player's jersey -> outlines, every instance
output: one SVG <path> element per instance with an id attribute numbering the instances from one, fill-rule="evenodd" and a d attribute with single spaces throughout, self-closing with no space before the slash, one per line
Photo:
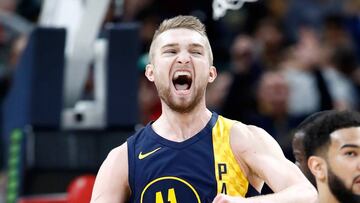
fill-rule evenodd
<path id="1" fill-rule="evenodd" d="M 182 142 L 174 142 L 166 139 L 158 135 L 149 124 L 134 135 L 128 139 L 129 173 L 129 182 L 131 190 L 131 197 L 130 202 L 139 203 L 203 203 L 212 202 L 218 192 L 234 196 L 245 196 L 248 186 L 248 182 L 244 174 L 241 170 L 232 152 L 230 145 L 230 132 L 231 126 L 236 122 L 213 113 L 212 117 L 205 127 L 196 135 Z"/>

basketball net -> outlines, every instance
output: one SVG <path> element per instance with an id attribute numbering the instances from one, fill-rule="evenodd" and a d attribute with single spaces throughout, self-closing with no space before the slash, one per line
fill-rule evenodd
<path id="1" fill-rule="evenodd" d="M 213 0 L 213 5 L 212 3 L 213 11 L 213 19 L 216 20 L 217 20 L 225 15 L 227 10 L 237 10 L 241 8 L 245 2 L 254 2 L 258 0 Z"/>

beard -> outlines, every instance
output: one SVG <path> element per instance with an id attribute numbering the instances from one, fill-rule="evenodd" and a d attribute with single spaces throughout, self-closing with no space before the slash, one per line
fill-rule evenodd
<path id="1" fill-rule="evenodd" d="M 190 101 L 181 101 L 179 102 L 175 100 L 175 99 L 171 94 L 171 92 L 170 87 L 161 87 L 161 85 L 156 85 L 156 86 L 160 99 L 164 101 L 169 107 L 171 109 L 176 112 L 181 113 L 186 113 L 190 112 L 198 105 L 205 94 L 206 85 L 200 85 L 195 92 L 195 96 L 190 99 Z"/>
<path id="2" fill-rule="evenodd" d="M 328 174 L 329 186 L 330 190 L 339 202 L 344 203 L 360 203 L 360 195 L 358 195 L 354 194 L 351 190 L 346 187 L 344 183 L 338 176 L 333 173 L 331 169 L 328 169 Z"/>

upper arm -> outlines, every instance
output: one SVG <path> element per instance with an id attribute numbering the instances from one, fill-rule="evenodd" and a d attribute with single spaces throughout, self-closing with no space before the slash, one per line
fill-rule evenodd
<path id="1" fill-rule="evenodd" d="M 130 195 L 130 189 L 128 181 L 128 162 L 127 147 L 127 143 L 125 143 L 120 146 L 112 150 L 102 164 L 98 172 L 94 186 L 92 194 L 91 203 L 102 202 L 112 203 L 126 202 Z"/>
<path id="2" fill-rule="evenodd" d="M 231 133 L 231 145 L 237 159 L 245 165 L 247 176 L 257 180 L 261 180 L 266 182 L 274 192 L 280 191 L 295 184 L 300 183 L 307 182 L 306 178 L 302 174 L 301 172 L 293 163 L 286 159 L 279 145 L 267 132 L 260 128 L 253 126 L 248 126 L 238 123 L 233 126 Z"/>

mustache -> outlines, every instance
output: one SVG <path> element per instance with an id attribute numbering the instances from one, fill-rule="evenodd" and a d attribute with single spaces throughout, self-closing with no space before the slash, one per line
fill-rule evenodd
<path id="1" fill-rule="evenodd" d="M 184 64 L 179 64 L 177 63 L 173 65 L 173 68 L 178 69 L 188 69 L 192 67 L 192 65 L 188 63 Z"/>

